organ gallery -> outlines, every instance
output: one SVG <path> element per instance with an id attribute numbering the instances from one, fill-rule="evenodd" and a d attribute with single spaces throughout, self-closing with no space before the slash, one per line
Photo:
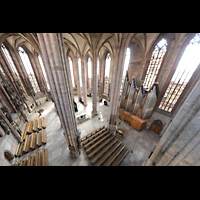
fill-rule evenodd
<path id="1" fill-rule="evenodd" d="M 200 127 L 199 123 L 200 103 L 200 33 L 58 33 L 0 33 L 0 166 L 114 166 L 200 166 Z"/>

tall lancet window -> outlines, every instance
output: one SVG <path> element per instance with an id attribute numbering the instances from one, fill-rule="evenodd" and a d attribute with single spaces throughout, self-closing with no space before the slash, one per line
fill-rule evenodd
<path id="1" fill-rule="evenodd" d="M 31 83 L 35 93 L 40 91 L 39 87 L 34 74 L 30 61 L 28 56 L 22 47 L 20 47 L 18 48 L 19 54 L 24 65 L 30 81 Z"/>
<path id="2" fill-rule="evenodd" d="M 88 61 L 88 90 L 92 90 L 92 72 L 91 63 L 91 59 L 89 56 Z"/>
<path id="3" fill-rule="evenodd" d="M 200 33 L 197 33 L 194 38 L 190 41 L 189 45 L 186 48 L 179 63 L 167 89 L 159 106 L 159 108 L 168 112 L 172 111 L 180 96 L 190 80 L 190 79 L 200 63 Z"/>
<path id="4" fill-rule="evenodd" d="M 128 69 L 130 58 L 130 48 L 127 48 L 126 53 L 125 61 L 124 66 L 122 78 L 121 88 L 120 91 L 120 96 L 123 88 L 124 82 L 124 81 L 126 74 L 126 72 Z"/>
<path id="5" fill-rule="evenodd" d="M 50 90 L 49 82 L 48 81 L 45 69 L 43 63 L 43 62 L 39 54 L 38 53 L 38 58 L 42 71 L 47 85 L 47 89 Z"/>
<path id="6" fill-rule="evenodd" d="M 69 56 L 68 60 L 69 58 L 69 63 L 71 75 L 72 82 L 72 86 L 75 87 L 74 76 L 73 66 L 71 58 Z"/>
<path id="7" fill-rule="evenodd" d="M 23 85 L 18 72 L 14 63 L 11 57 L 9 52 L 6 47 L 2 44 L 1 48 L 10 66 L 12 70 L 12 71 L 16 77 L 19 81 L 25 93 L 26 93 L 26 91 Z"/>
<path id="8" fill-rule="evenodd" d="M 82 87 L 82 78 L 81 65 L 81 59 L 79 57 L 78 61 L 78 65 L 79 77 L 80 83 L 80 87 Z"/>
<path id="9" fill-rule="evenodd" d="M 167 47 L 168 43 L 167 43 L 166 39 L 163 38 L 163 39 L 159 41 L 155 47 L 150 60 L 150 63 L 147 70 L 144 82 L 143 84 L 145 88 L 150 88 L 153 84 L 155 81 L 159 71 L 161 65 L 164 57 L 166 53 L 167 49 Z"/>
<path id="10" fill-rule="evenodd" d="M 109 52 L 106 57 L 105 65 L 105 69 L 104 84 L 104 93 L 107 97 L 108 96 L 109 88 L 109 80 L 110 66 L 111 60 Z"/>

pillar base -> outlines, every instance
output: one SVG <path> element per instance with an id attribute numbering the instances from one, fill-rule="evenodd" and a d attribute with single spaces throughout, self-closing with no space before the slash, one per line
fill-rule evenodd
<path id="1" fill-rule="evenodd" d="M 71 158 L 78 158 L 78 157 L 80 154 L 79 148 L 78 150 L 74 150 L 76 149 L 72 146 L 69 146 L 70 154 Z"/>
<path id="2" fill-rule="evenodd" d="M 109 123 L 109 128 L 110 132 L 115 133 L 116 129 L 116 125 L 110 124 Z"/>
<path id="3" fill-rule="evenodd" d="M 92 116 L 93 117 L 94 117 L 98 115 L 97 111 L 92 110 L 92 114 L 91 112 Z"/>

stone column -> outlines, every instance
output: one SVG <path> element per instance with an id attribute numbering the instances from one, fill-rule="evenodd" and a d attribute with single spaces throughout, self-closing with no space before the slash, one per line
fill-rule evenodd
<path id="1" fill-rule="evenodd" d="M 23 141 L 20 137 L 19 133 L 17 132 L 9 121 L 4 114 L 0 108 L 0 116 L 1 116 L 3 120 L 7 125 L 10 129 L 15 138 L 19 141 L 18 142 L 22 143 Z"/>
<path id="2" fill-rule="evenodd" d="M 48 74 L 51 91 L 54 95 L 53 95 L 60 119 L 61 123 L 72 157 L 77 157 L 79 153 L 78 151 L 77 136 L 78 133 L 77 128 L 75 116 L 74 107 L 71 91 L 69 80 L 70 73 L 70 69 L 67 63 L 65 54 L 64 47 L 63 37 L 61 33 L 37 33 L 39 41 L 41 51 L 44 63 L 45 69 Z"/>
<path id="3" fill-rule="evenodd" d="M 92 106 L 93 108 L 92 113 L 92 117 L 93 117 L 97 115 L 97 55 L 96 51 L 93 51 L 92 56 L 93 54 L 92 65 Z"/>
<path id="4" fill-rule="evenodd" d="M 121 43 L 118 44 L 120 45 L 116 47 L 116 50 L 113 56 L 113 63 L 112 76 L 110 91 L 110 112 L 109 127 L 110 131 L 114 132 L 115 130 L 115 118 L 117 117 L 118 113 L 119 104 L 120 98 L 120 91 L 122 78 L 124 67 L 125 56 L 126 50 L 128 44 L 126 35 L 124 33 Z"/>
<path id="5" fill-rule="evenodd" d="M 156 147 L 151 157 L 147 161 L 146 165 L 149 166 L 153 165 L 160 166 L 172 165 L 173 166 L 178 165 L 182 160 L 182 164 L 187 155 L 196 148 L 199 143 L 200 139 L 200 129 L 199 125 L 200 113 L 200 82 L 199 78 L 200 74 L 199 72 L 196 79 L 197 81 L 191 91 L 187 96 L 187 97 L 173 118 L 159 142 Z M 194 157 L 187 158 L 187 161 L 194 162 L 195 157 L 200 157 L 200 155 L 198 151 L 192 153 Z"/>
<path id="6" fill-rule="evenodd" d="M 87 106 L 87 81 L 86 76 L 87 78 L 86 73 L 85 59 L 83 55 L 81 58 L 81 66 L 82 80 L 82 88 L 83 92 L 84 106 Z"/>

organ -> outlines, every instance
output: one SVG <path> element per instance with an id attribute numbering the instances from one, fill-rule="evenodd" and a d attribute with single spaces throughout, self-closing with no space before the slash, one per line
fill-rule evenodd
<path id="1" fill-rule="evenodd" d="M 149 120 L 151 116 L 159 96 L 159 84 L 160 83 L 156 82 L 149 88 L 144 88 L 143 83 L 144 82 L 140 80 L 136 80 L 134 77 L 130 82 L 128 75 L 128 73 L 126 73 L 126 77 L 125 78 L 121 97 L 119 109 L 120 111 L 119 117 L 120 119 L 128 124 L 135 129 L 139 131 L 143 130 L 146 123 Z"/>

